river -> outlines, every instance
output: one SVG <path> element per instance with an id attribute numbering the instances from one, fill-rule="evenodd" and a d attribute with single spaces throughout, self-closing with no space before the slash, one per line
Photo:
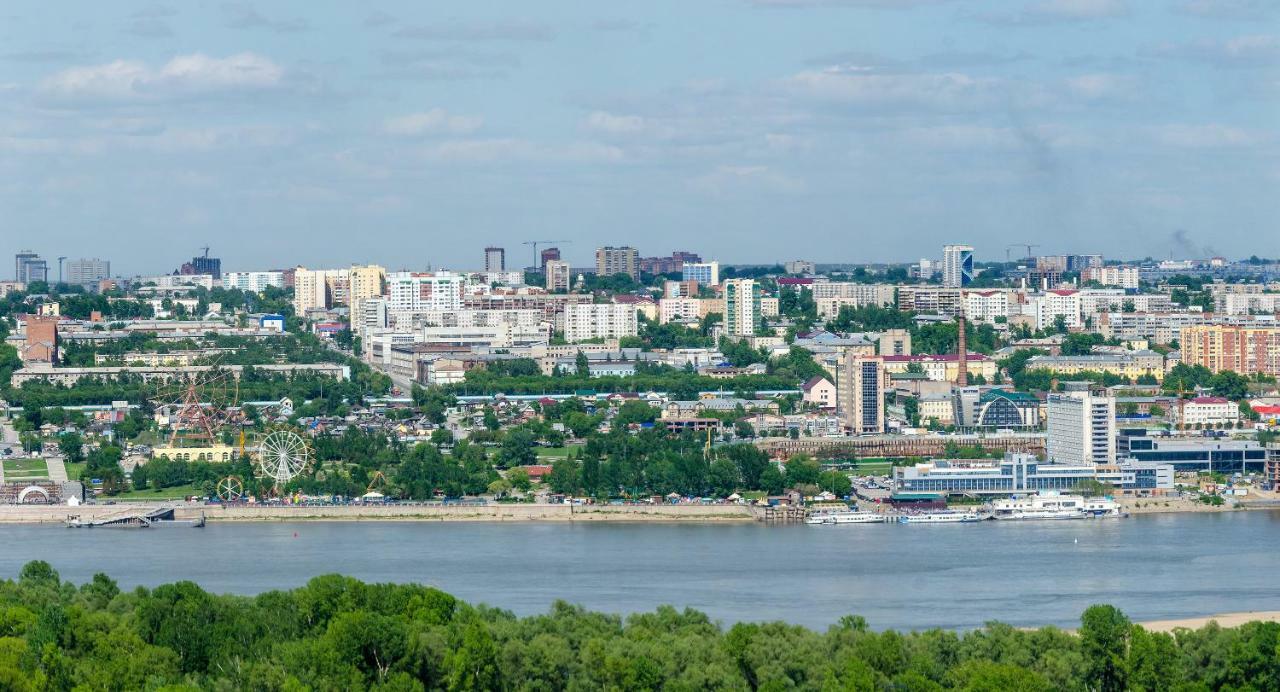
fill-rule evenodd
<path id="1" fill-rule="evenodd" d="M 1136 620 L 1166 619 L 1250 610 L 1280 610 L 1280 512 L 1143 515 L 1125 519 L 1060 522 L 990 522 L 962 525 L 769 526 L 758 524 L 640 523 L 418 523 L 364 522 L 212 523 L 204 529 L 182 528 L 69 530 L 58 526 L 0 525 L 0 575 L 12 578 L 29 559 L 51 562 L 65 579 L 80 583 L 103 571 L 125 588 L 189 579 L 214 592 L 250 594 L 300 585 L 314 575 L 338 572 L 369 581 L 418 582 L 433 585 L 472 602 L 483 602 L 526 615 L 544 612 L 557 597 L 600 611 L 623 613 L 651 610 L 662 603 L 699 609 L 724 622 L 780 620 L 821 628 L 850 613 L 864 616 L 875 629 L 973 628 L 995 618 L 1018 626 L 1075 625 L 1080 612 L 1093 603 L 1113 603 Z"/>

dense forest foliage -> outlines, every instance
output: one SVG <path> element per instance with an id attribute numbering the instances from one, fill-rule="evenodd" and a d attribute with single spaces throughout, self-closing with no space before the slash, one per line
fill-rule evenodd
<path id="1" fill-rule="evenodd" d="M 103 573 L 81 586 L 63 582 L 47 562 L 30 562 L 16 580 L 0 582 L 0 689 L 21 691 L 86 689 L 409 690 L 834 690 L 969 691 L 1280 690 L 1280 623 L 1252 623 L 1232 630 L 1213 626 L 1169 634 L 1147 632 L 1111 606 L 1093 606 L 1083 614 L 1078 635 L 1053 628 L 1022 630 L 995 623 L 976 631 L 875 632 L 860 617 L 845 616 L 823 633 L 783 623 L 741 623 L 725 628 L 698 611 L 667 607 L 626 617 L 596 613 L 558 601 L 546 614 L 521 618 L 503 610 L 467 604 L 444 592 L 420 585 L 368 584 L 338 575 L 318 576 L 301 588 L 249 597 L 213 595 L 190 581 L 125 591 Z"/>

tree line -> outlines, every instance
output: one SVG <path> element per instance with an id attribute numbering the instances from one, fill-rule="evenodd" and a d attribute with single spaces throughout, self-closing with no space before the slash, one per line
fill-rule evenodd
<path id="1" fill-rule="evenodd" d="M 1169 634 L 1149 632 L 1109 605 L 1092 606 L 1083 614 L 1078 634 L 1050 627 L 1026 631 L 995 622 L 975 631 L 876 632 L 862 618 L 845 615 L 823 633 L 780 622 L 719 624 L 697 610 L 666 607 L 625 617 L 594 612 L 557 600 L 545 614 L 519 618 L 506 610 L 466 603 L 442 591 L 417 584 L 370 584 L 338 575 L 316 576 L 303 587 L 251 596 L 215 595 L 188 581 L 126 591 L 104 573 L 81 585 L 64 582 L 47 562 L 25 564 L 16 580 L 0 581 L 0 689 L 21 691 L 86 689 L 419 690 L 836 690 L 969 691 L 1280 690 L 1280 623 L 1253 622 L 1230 630 L 1213 625 Z"/>

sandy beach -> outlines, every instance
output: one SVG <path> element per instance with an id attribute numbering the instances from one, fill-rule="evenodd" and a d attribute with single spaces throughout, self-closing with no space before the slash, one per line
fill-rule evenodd
<path id="1" fill-rule="evenodd" d="M 1142 622 L 1138 623 L 1149 631 L 1158 632 L 1172 632 L 1178 629 L 1199 629 L 1214 621 L 1223 628 L 1237 627 L 1252 621 L 1280 622 L 1280 611 L 1250 611 L 1246 612 L 1220 614 L 1202 617 Z"/>

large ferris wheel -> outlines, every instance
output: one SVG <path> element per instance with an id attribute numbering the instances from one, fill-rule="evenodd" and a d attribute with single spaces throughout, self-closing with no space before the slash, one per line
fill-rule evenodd
<path id="1" fill-rule="evenodd" d="M 310 452 L 305 440 L 295 432 L 284 430 L 277 430 L 268 434 L 258 446 L 257 472 L 259 477 L 271 479 L 277 489 L 287 485 L 289 481 L 303 472 L 310 462 Z"/>

